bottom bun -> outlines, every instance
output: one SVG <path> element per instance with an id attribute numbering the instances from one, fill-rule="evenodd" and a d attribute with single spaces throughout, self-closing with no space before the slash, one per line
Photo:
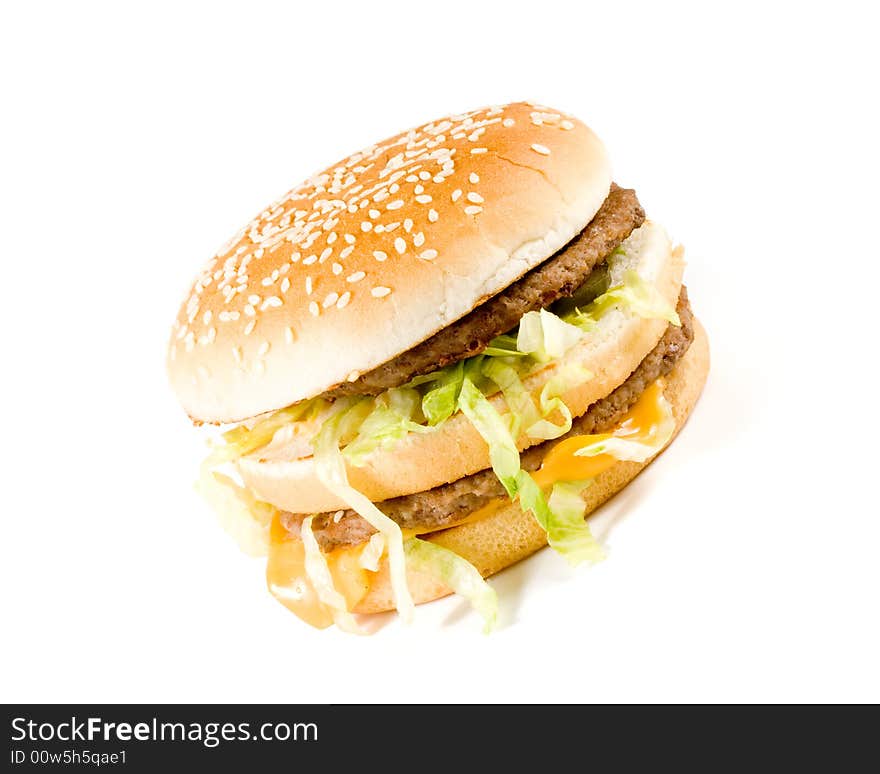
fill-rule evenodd
<path id="1" fill-rule="evenodd" d="M 530 513 L 524 513 L 517 504 L 512 503 L 479 520 L 441 531 L 423 538 L 453 551 L 473 564 L 486 578 L 532 554 L 547 544 L 546 534 Z M 664 395 L 671 405 L 676 422 L 674 438 L 684 425 L 702 390 L 708 374 L 710 357 L 706 334 L 699 322 L 694 320 L 695 334 L 690 348 L 674 369 L 665 378 Z M 591 513 L 624 487 L 660 454 L 643 463 L 622 461 L 598 475 L 584 494 L 587 514 Z M 394 609 L 387 559 L 372 579 L 371 588 L 353 611 L 365 614 L 382 612 Z M 420 604 L 451 594 L 452 590 L 431 575 L 411 570 L 407 572 L 410 591 L 415 602 Z"/>

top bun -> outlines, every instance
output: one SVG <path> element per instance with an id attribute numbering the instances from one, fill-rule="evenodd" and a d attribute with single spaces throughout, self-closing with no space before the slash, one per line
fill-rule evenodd
<path id="1" fill-rule="evenodd" d="M 240 421 L 314 396 L 389 361 L 444 328 L 551 256 L 588 224 L 608 194 L 611 182 L 610 166 L 602 143 L 586 125 L 562 112 L 529 103 L 513 103 L 439 119 L 370 146 L 309 179 L 261 212 L 211 259 L 197 279 L 174 324 L 168 354 L 169 377 L 181 403 L 194 420 L 213 422 Z"/>

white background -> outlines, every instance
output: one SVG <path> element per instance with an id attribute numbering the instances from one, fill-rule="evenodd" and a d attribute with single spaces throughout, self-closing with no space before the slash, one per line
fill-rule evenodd
<path id="1" fill-rule="evenodd" d="M 880 534 L 877 503 L 878 142 L 876 25 L 861 3 L 733 4 L 727 12 L 710 3 L 417 3 L 139 4 L 5 4 L 0 23 L 2 198 L 2 621 L 0 690 L 5 701 L 723 701 L 880 700 L 878 609 Z M 199 265 L 243 222 L 302 178 L 373 140 L 443 114 L 524 97 L 563 108 L 585 119 L 607 143 L 619 182 L 636 188 L 649 213 L 687 246 L 692 304 L 709 331 L 714 365 L 702 400 L 676 445 L 600 514 L 611 555 L 602 565 L 574 572 L 547 551 L 496 578 L 504 625 L 489 638 L 455 599 L 421 608 L 411 629 L 392 621 L 371 639 L 309 630 L 265 592 L 261 562 L 241 556 L 190 487 L 204 448 L 165 383 L 163 353 L 173 315 Z"/>

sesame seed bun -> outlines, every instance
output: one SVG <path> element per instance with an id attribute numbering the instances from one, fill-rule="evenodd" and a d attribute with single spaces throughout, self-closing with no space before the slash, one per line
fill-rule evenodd
<path id="1" fill-rule="evenodd" d="M 452 416 L 433 432 L 425 434 L 410 433 L 390 448 L 375 450 L 362 467 L 347 466 L 350 483 L 374 502 L 432 488 L 490 467 L 489 448 L 472 424 L 460 413 Z M 643 318 L 625 309 L 613 309 L 602 316 L 596 329 L 560 358 L 523 381 L 536 400 L 544 386 L 551 378 L 576 366 L 590 371 L 592 378 L 568 389 L 561 396 L 574 417 L 583 414 L 592 403 L 606 396 L 623 383 L 659 341 L 668 326 L 665 320 Z M 261 499 L 279 508 L 299 513 L 324 512 L 349 507 L 319 481 L 312 457 L 295 458 L 301 444 L 269 450 L 261 450 L 238 460 L 238 468 L 246 485 Z M 682 250 L 673 246 L 665 230 L 649 220 L 624 242 L 627 256 L 643 278 L 655 286 L 670 307 L 674 307 L 681 289 L 684 262 Z M 489 397 L 496 409 L 504 415 L 508 409 L 501 393 Z M 541 441 L 524 435 L 520 440 L 520 449 Z"/>
<path id="2" fill-rule="evenodd" d="M 175 322 L 168 351 L 168 372 L 178 397 L 193 420 L 213 422 L 239 421 L 313 397 L 392 359 L 458 319 L 556 252 L 586 226 L 607 196 L 611 183 L 609 162 L 601 142 L 585 124 L 559 111 L 527 103 L 515 103 L 435 120 L 355 153 L 300 185 L 261 212 L 223 247 L 199 275 Z"/>
<path id="3" fill-rule="evenodd" d="M 490 576 L 532 554 L 546 544 L 546 534 L 530 513 L 525 513 L 515 504 L 510 503 L 484 518 L 423 537 L 453 551 L 474 565 L 484 577 Z M 699 322 L 695 320 L 695 337 L 686 354 L 665 379 L 664 395 L 671 404 L 676 422 L 675 436 L 681 430 L 699 397 L 707 377 L 710 359 L 707 336 Z M 619 462 L 596 477 L 583 494 L 588 515 L 622 489 L 657 456 L 644 463 Z M 354 609 L 359 613 L 376 613 L 393 609 L 387 559 L 384 559 L 366 595 Z M 409 587 L 415 602 L 419 604 L 450 594 L 451 590 L 431 575 L 409 570 L 408 576 Z"/>

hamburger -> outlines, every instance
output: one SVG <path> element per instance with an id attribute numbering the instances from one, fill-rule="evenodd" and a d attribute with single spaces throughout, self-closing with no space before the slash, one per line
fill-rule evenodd
<path id="1" fill-rule="evenodd" d="M 195 424 L 220 425 L 197 485 L 246 552 L 267 556 L 267 583 L 274 597 L 309 624 L 360 630 L 356 615 L 395 609 L 408 620 L 415 605 L 455 592 L 469 599 L 491 627 L 497 600 L 486 578 L 548 544 L 571 564 L 599 560 L 603 550 L 590 533 L 587 516 L 637 475 L 679 432 L 700 394 L 710 364 L 705 333 L 692 313 L 683 280 L 683 254 L 660 225 L 648 219 L 634 191 L 614 183 L 604 145 L 583 122 L 557 109 L 516 102 L 437 119 L 360 150 L 310 178 L 264 209 L 219 250 L 199 274 L 172 327 L 167 363 L 170 381 L 183 407 Z"/>

